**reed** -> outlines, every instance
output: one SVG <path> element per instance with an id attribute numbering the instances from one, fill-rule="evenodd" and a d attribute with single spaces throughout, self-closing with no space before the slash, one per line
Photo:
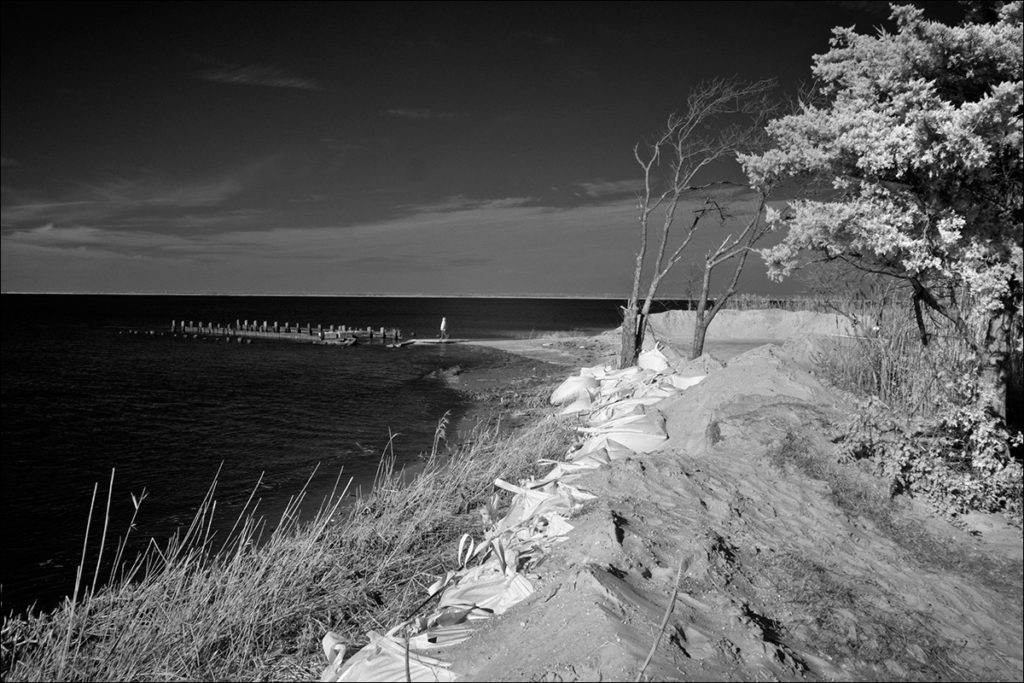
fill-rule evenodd
<path id="1" fill-rule="evenodd" d="M 295 495 L 272 532 L 248 504 L 227 539 L 217 539 L 210 529 L 216 511 L 215 482 L 189 528 L 162 546 L 152 541 L 147 552 L 119 568 L 107 583 L 86 589 L 49 613 L 9 616 L 3 620 L 0 672 L 4 681 L 43 680 L 315 680 L 324 665 L 319 640 L 329 629 L 343 636 L 351 654 L 364 644 L 366 630 L 385 630 L 409 615 L 420 603 L 434 577 L 456 566 L 454 540 L 481 524 L 477 509 L 490 497 L 495 477 L 518 478 L 534 473 L 537 459 L 562 454 L 571 435 L 555 421 L 547 418 L 508 434 L 498 423 L 479 424 L 465 445 L 441 454 L 437 438 L 421 474 L 408 481 L 389 447 L 383 454 L 373 489 L 365 495 L 349 496 L 341 481 L 310 522 L 301 522 L 298 513 L 306 489 Z M 82 568 L 92 564 L 83 556 Z"/>
<path id="2" fill-rule="evenodd" d="M 977 357 L 957 334 L 949 321 L 929 315 L 930 344 L 922 346 L 916 323 L 905 309 L 885 304 L 870 311 L 873 326 L 861 325 L 866 334 L 856 337 L 823 339 L 817 345 L 816 364 L 833 384 L 858 396 L 877 398 L 904 417 L 911 418 L 930 414 L 940 400 L 957 401 L 960 397 L 952 396 L 953 378 L 970 376 L 977 371 Z M 864 309 L 851 311 L 849 307 L 839 307 L 840 312 L 864 323 Z"/>
<path id="3" fill-rule="evenodd" d="M 759 310 L 772 309 L 790 311 L 805 311 L 823 313 L 841 313 L 862 316 L 867 312 L 876 310 L 885 304 L 870 296 L 859 296 L 842 293 L 834 295 L 812 294 L 781 296 L 771 296 L 748 293 L 738 293 L 729 298 L 724 307 L 729 310 Z"/>

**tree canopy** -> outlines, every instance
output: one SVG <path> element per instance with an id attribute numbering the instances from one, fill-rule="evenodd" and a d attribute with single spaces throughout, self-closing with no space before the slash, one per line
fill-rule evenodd
<path id="1" fill-rule="evenodd" d="M 876 35 L 857 34 L 853 28 L 834 28 L 829 52 L 815 57 L 812 70 L 819 89 L 817 101 L 804 102 L 797 113 L 772 121 L 767 128 L 774 144 L 767 152 L 739 157 L 754 187 L 762 190 L 791 178 L 817 176 L 832 184 L 826 199 L 796 199 L 785 213 L 772 213 L 775 224 L 789 228 L 781 244 L 763 251 L 773 277 L 787 276 L 808 250 L 910 280 L 927 304 L 944 309 L 931 290 L 938 285 L 951 285 L 970 297 L 977 310 L 1020 310 L 1022 194 L 1022 3 L 999 5 L 993 21 L 950 26 L 925 19 L 923 10 L 910 5 L 891 6 L 896 32 L 879 31 Z"/>

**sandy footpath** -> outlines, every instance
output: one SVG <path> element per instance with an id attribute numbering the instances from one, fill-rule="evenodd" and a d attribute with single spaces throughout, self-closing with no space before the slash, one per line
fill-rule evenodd
<path id="1" fill-rule="evenodd" d="M 575 528 L 538 569 L 533 594 L 504 615 L 485 621 L 466 643 L 430 653 L 449 662 L 460 680 L 634 680 L 659 632 L 680 567 L 679 594 L 644 679 L 652 680 L 1021 680 L 1024 676 L 1024 589 L 1021 532 L 997 515 L 972 515 L 954 526 L 911 499 L 890 497 L 886 486 L 855 465 L 837 462 L 829 435 L 850 408 L 846 398 L 824 386 L 780 346 L 762 346 L 764 334 L 748 323 L 746 339 L 710 339 L 706 350 L 715 356 L 697 362 L 708 379 L 656 407 L 665 416 L 669 439 L 659 451 L 619 460 L 583 476 L 573 484 L 599 496 L 570 521 Z M 575 374 L 579 367 L 614 362 L 616 336 L 585 337 L 476 342 L 545 364 L 534 377 Z M 686 332 L 659 337 L 682 343 Z"/>

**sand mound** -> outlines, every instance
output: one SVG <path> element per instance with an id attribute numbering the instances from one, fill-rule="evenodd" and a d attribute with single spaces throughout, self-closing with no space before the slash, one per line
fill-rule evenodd
<path id="1" fill-rule="evenodd" d="M 808 372 L 793 364 L 779 346 L 764 345 L 731 359 L 727 365 L 716 371 L 711 371 L 702 383 L 682 394 L 664 401 L 657 407 L 665 414 L 670 440 L 665 448 L 680 448 L 693 454 L 702 451 L 707 440 L 714 440 L 719 418 L 725 408 L 733 404 L 752 405 L 761 402 L 800 402 L 833 410 L 838 408 L 836 397 Z M 713 370 L 713 362 L 703 356 L 689 364 L 701 366 L 706 372 Z"/>
<path id="2" fill-rule="evenodd" d="M 644 674 L 648 680 L 853 680 L 1020 679 L 1024 672 L 1020 554 L 992 544 L 985 529 L 972 536 L 930 515 L 924 524 L 919 509 L 891 501 L 883 485 L 854 466 L 835 463 L 827 436 L 828 424 L 844 415 L 842 402 L 777 346 L 761 346 L 722 365 L 708 356 L 692 361 L 693 369 L 709 370 L 704 382 L 658 404 L 670 438 L 655 452 L 615 460 L 580 477 L 574 484 L 598 497 L 570 521 L 575 528 L 538 571 L 533 594 L 464 643 L 444 651 L 458 677 L 471 680 L 634 680 L 655 640 L 675 585 L 679 590 L 665 631 Z"/>
<path id="3" fill-rule="evenodd" d="M 725 339 L 736 340 L 784 340 L 803 335 L 847 335 L 853 332 L 852 326 L 847 319 L 839 315 L 808 312 L 804 311 L 796 312 L 772 309 L 742 311 L 722 310 L 708 327 L 707 340 Z M 689 341 L 693 337 L 695 312 L 674 310 L 650 315 L 648 321 L 650 328 L 658 339 L 683 339 Z"/>

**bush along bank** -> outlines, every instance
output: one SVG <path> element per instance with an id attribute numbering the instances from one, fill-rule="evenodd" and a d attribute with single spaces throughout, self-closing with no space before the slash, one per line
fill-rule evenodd
<path id="1" fill-rule="evenodd" d="M 844 339 L 820 339 L 812 361 L 834 386 L 852 393 L 860 400 L 856 413 L 836 433 L 841 458 L 870 464 L 874 472 L 888 481 L 893 495 L 908 493 L 928 500 L 935 509 L 950 518 L 973 511 L 1004 513 L 1019 527 L 1024 499 L 1024 468 L 1022 464 L 1022 431 L 983 408 L 976 357 L 943 321 L 930 321 L 937 330 L 928 346 L 921 345 L 913 322 L 891 310 L 870 334 Z M 1010 383 L 1020 386 L 1020 351 L 1016 351 L 1016 374 Z"/>

